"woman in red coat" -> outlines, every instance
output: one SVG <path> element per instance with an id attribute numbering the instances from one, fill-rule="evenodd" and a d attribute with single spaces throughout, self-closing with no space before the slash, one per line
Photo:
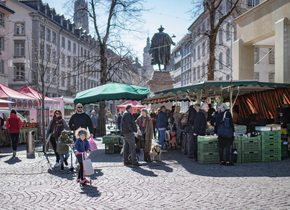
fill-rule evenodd
<path id="1" fill-rule="evenodd" d="M 12 109 L 10 113 L 10 117 L 7 120 L 6 124 L 6 128 L 9 129 L 10 135 L 12 140 L 13 156 L 14 157 L 16 156 L 16 152 L 19 139 L 20 128 L 22 127 L 22 123 L 19 117 L 17 117 L 16 110 Z"/>

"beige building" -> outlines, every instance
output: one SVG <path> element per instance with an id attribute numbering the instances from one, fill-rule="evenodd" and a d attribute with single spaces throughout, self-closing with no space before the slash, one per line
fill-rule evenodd
<path id="1" fill-rule="evenodd" d="M 274 68 L 268 72 L 268 80 L 272 82 L 285 83 L 290 83 L 290 48 L 289 44 L 290 38 L 290 1 L 286 0 L 267 0 L 235 19 L 237 26 L 237 38 L 233 44 L 233 79 L 235 80 L 254 79 L 255 59 L 255 48 L 264 48 L 268 49 L 268 54 L 267 52 L 269 62 L 274 63 Z"/>

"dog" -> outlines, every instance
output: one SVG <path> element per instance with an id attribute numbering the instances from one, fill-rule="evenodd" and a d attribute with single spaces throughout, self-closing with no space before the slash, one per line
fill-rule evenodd
<path id="1" fill-rule="evenodd" d="M 157 145 L 151 147 L 151 154 L 150 152 L 151 160 L 153 161 L 155 157 L 155 160 L 157 160 L 156 157 L 158 154 L 160 163 L 161 161 L 161 153 L 162 155 L 161 145 L 157 144 Z"/>

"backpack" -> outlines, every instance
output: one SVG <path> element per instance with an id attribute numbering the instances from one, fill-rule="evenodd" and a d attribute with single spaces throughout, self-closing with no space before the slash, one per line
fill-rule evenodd
<path id="1" fill-rule="evenodd" d="M 181 119 L 181 123 L 183 124 L 187 124 L 188 123 L 189 111 L 188 111 L 182 115 L 180 119 Z"/>
<path id="2" fill-rule="evenodd" d="M 178 124 L 179 129 L 183 130 L 186 126 L 187 123 L 186 121 L 186 124 L 184 124 L 182 123 L 182 119 L 185 118 L 188 120 L 188 116 L 187 114 L 187 119 L 185 116 L 187 112 L 185 113 L 183 113 L 179 119 Z"/>
<path id="3" fill-rule="evenodd" d="M 226 138 L 232 138 L 233 136 L 233 131 L 232 127 L 231 127 L 229 122 L 229 118 L 226 118 L 226 115 L 227 111 L 225 111 L 223 118 L 220 122 L 218 128 L 218 136 Z"/>

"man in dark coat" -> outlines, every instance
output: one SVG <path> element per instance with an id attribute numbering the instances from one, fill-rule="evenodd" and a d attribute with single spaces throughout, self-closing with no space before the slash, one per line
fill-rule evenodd
<path id="1" fill-rule="evenodd" d="M 163 142 L 165 138 L 165 133 L 166 129 L 168 126 L 168 120 L 167 116 L 165 112 L 166 112 L 166 108 L 165 106 L 161 106 L 160 111 L 158 115 L 157 121 L 157 125 L 159 132 L 159 144 L 161 145 L 161 149 L 164 149 L 163 144 Z"/>
<path id="2" fill-rule="evenodd" d="M 194 122 L 193 132 L 194 138 L 194 155 L 196 158 L 197 160 L 197 150 L 198 152 L 197 143 L 197 136 L 203 136 L 206 134 L 207 122 L 208 113 L 209 107 L 207 103 L 203 103 L 199 111 L 196 115 Z"/>
<path id="3" fill-rule="evenodd" d="M 126 110 L 123 115 L 121 123 L 122 130 L 122 134 L 124 135 L 125 140 L 123 145 L 124 149 L 123 154 L 124 165 L 126 165 L 130 164 L 129 159 L 128 161 L 129 152 L 129 148 L 131 153 L 131 158 L 133 166 L 140 166 L 140 165 L 136 159 L 136 151 L 135 140 L 135 136 L 134 132 L 137 132 L 137 127 L 134 119 L 131 113 L 133 109 L 131 105 L 127 105 L 126 108 Z"/>
<path id="4" fill-rule="evenodd" d="M 197 113 L 192 104 L 190 107 L 189 105 L 189 110 L 188 121 L 185 130 L 187 135 L 188 151 L 188 156 L 189 158 L 193 158 L 194 156 L 194 143 L 193 138 L 194 140 L 193 131 L 194 121 Z"/>
<path id="5" fill-rule="evenodd" d="M 133 117 L 136 122 L 137 118 L 141 115 L 141 112 L 139 108 L 137 110 L 136 108 L 136 113 L 133 114 Z"/>

